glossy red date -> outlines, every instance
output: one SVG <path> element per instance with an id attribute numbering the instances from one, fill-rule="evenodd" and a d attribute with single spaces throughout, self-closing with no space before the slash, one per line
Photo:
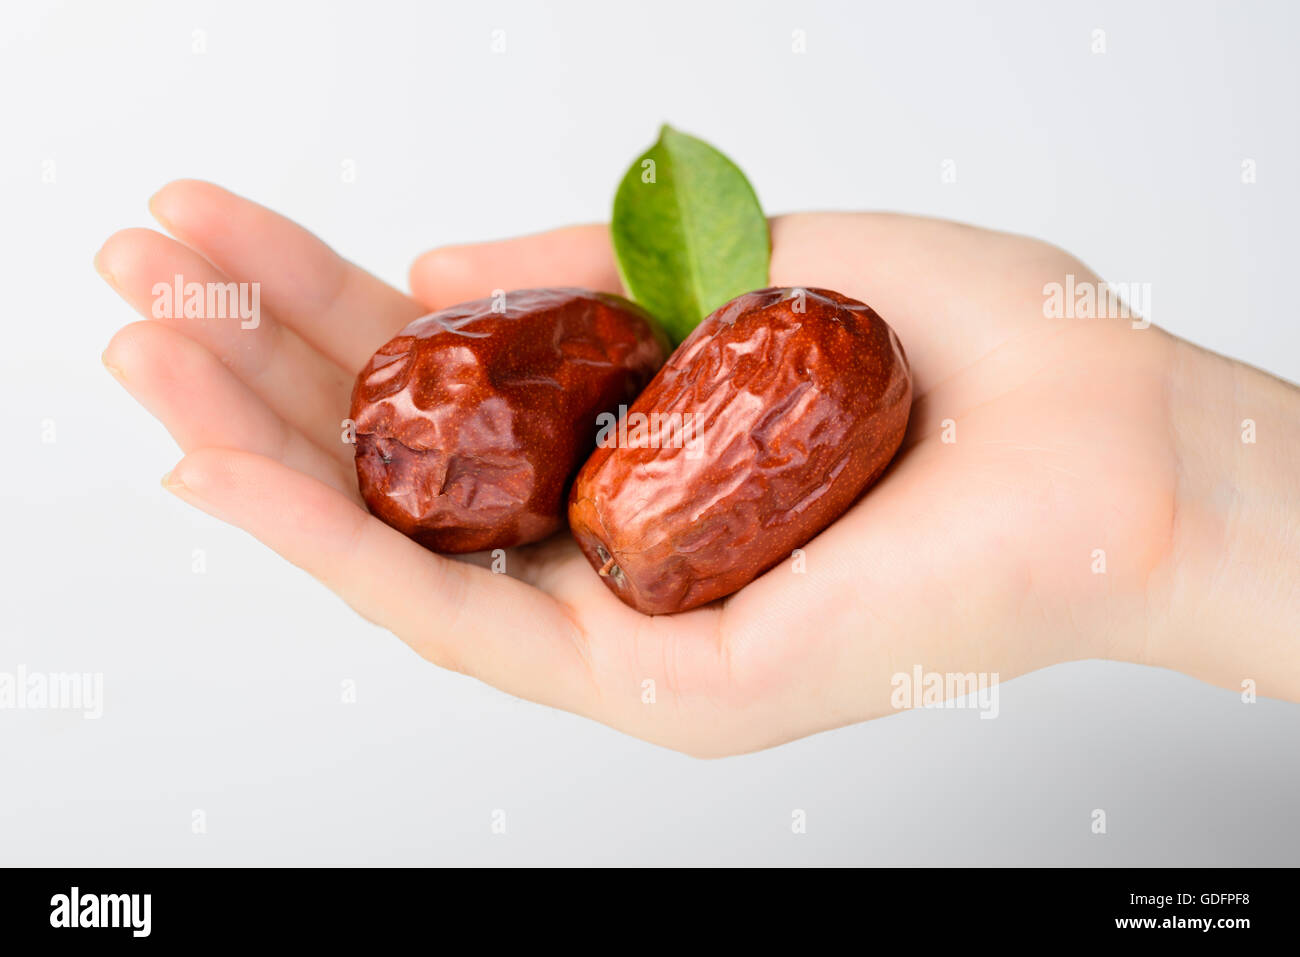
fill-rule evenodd
<path id="1" fill-rule="evenodd" d="M 615 446 L 598 448 L 582 468 L 570 494 L 569 524 L 586 557 L 619 599 L 642 612 L 657 614 L 684 611 L 731 594 L 800 548 L 843 513 L 882 473 L 904 439 L 912 396 L 911 374 L 902 346 L 891 328 L 869 306 L 829 290 L 776 288 L 741 295 L 706 318 L 682 344 L 630 408 Z"/>
<path id="2" fill-rule="evenodd" d="M 598 415 L 633 399 L 663 362 L 669 348 L 661 330 L 643 310 L 621 297 L 577 289 L 528 289 L 455 306 L 414 321 L 378 350 L 357 377 L 350 408 L 356 434 L 355 462 L 361 494 L 373 514 L 435 552 L 460 553 L 515 546 L 543 539 L 562 525 L 567 486 L 594 444 Z"/>

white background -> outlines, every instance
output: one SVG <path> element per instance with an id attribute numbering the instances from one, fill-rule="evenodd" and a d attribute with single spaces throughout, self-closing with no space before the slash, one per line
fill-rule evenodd
<path id="1" fill-rule="evenodd" d="M 1183 337 L 1300 380 L 1295 285 L 1299 212 L 1297 5 L 1286 3 L 695 3 L 175 3 L 7 5 L 0 23 L 0 253 L 5 305 L 0 391 L 5 417 L 0 670 L 104 672 L 105 717 L 94 722 L 66 712 L 0 711 L 0 862 L 29 864 L 476 863 L 1300 864 L 1300 706 L 1264 700 L 1254 705 L 1172 673 L 1094 662 L 1057 667 L 1003 685 L 997 721 L 956 710 L 907 713 L 745 757 L 700 763 L 434 669 L 258 543 L 167 496 L 156 483 L 180 455 L 169 438 L 99 366 L 112 331 L 135 318 L 92 271 L 91 255 L 115 228 L 147 224 L 146 197 L 172 177 L 207 177 L 289 214 L 383 277 L 402 286 L 410 259 L 427 247 L 605 218 L 618 177 L 665 120 L 711 140 L 745 167 L 767 210 L 885 208 L 940 215 L 1045 237 L 1075 252 L 1110 280 L 1152 283 L 1152 319 Z M 1090 833 L 1091 809 L 1107 810 L 1109 834 Z M 807 834 L 791 834 L 792 810 L 807 811 Z M 358 703 L 340 704 L 342 681 L 356 681 Z M 1258 183 L 1242 184 L 1242 160 L 1256 160 Z M 957 183 L 940 182 L 943 160 L 956 161 Z M 205 550 L 207 574 L 191 573 L 193 550 Z M 1106 53 L 1089 52 L 1096 28 L 1106 30 Z M 194 810 L 206 812 L 207 834 L 191 833 Z M 506 834 L 490 832 L 494 810 L 506 812 Z M 505 30 L 506 53 L 489 51 L 495 29 Z M 797 29 L 806 31 L 807 54 L 790 51 Z"/>

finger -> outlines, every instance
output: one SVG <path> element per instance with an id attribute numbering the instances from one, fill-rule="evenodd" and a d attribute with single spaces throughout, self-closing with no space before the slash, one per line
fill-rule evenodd
<path id="1" fill-rule="evenodd" d="M 270 210 L 210 183 L 196 180 L 179 180 L 165 186 L 150 201 L 150 211 L 165 228 L 237 281 L 261 281 L 264 302 L 273 314 L 326 356 L 350 373 L 359 369 L 378 347 L 423 311 L 412 299 L 342 257 L 303 227 Z"/>
<path id="2" fill-rule="evenodd" d="M 132 323 L 116 333 L 103 355 L 104 364 L 126 390 L 163 424 L 184 451 L 207 447 L 238 449 L 262 455 L 321 480 L 359 502 L 351 461 L 351 446 L 339 441 L 344 457 L 329 455 L 277 415 L 210 352 L 193 340 L 154 321 Z"/>
<path id="3" fill-rule="evenodd" d="M 416 260 L 409 271 L 413 296 L 430 309 L 439 309 L 462 302 L 491 296 L 496 289 L 506 291 L 539 287 L 572 286 L 620 294 L 622 289 L 605 224 L 592 224 L 567 227 L 540 234 L 492 242 L 445 247 L 425 253 Z"/>
<path id="4" fill-rule="evenodd" d="M 432 662 L 471 675 L 515 695 L 580 713 L 589 713 L 595 699 L 578 632 L 558 604 L 536 590 L 509 577 L 434 555 L 373 517 L 336 490 L 270 459 L 240 451 L 203 449 L 187 455 L 164 480 L 165 487 L 197 507 L 248 532 L 331 588 L 364 616 L 394 632 Z"/>
<path id="5" fill-rule="evenodd" d="M 184 318 L 184 295 L 180 304 L 168 301 L 175 295 L 154 291 L 164 285 L 174 289 L 176 275 L 185 283 L 227 283 L 231 280 L 191 249 L 150 229 L 128 229 L 111 236 L 96 257 L 96 267 L 127 302 L 146 318 L 154 316 L 155 303 L 160 301 L 167 316 L 154 320 L 185 335 L 210 350 L 278 414 L 330 454 L 337 454 L 338 423 L 348 414 L 352 378 L 263 309 L 247 329 L 239 318 Z"/>

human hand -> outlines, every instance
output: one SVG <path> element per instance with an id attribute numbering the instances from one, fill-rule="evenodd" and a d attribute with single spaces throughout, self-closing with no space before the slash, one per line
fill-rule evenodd
<path id="1" fill-rule="evenodd" d="M 805 547 L 801 574 L 787 561 L 723 602 L 680 615 L 649 618 L 629 609 L 607 591 L 567 534 L 507 554 L 505 575 L 429 552 L 367 514 L 357 492 L 351 446 L 340 439 L 354 375 L 375 349 L 416 316 L 499 289 L 565 285 L 620 291 L 606 230 L 596 225 L 424 254 L 411 269 L 412 299 L 351 265 L 293 223 L 209 184 L 181 180 L 158 193 L 150 207 L 176 241 L 147 229 L 112 236 L 95 260 L 117 292 L 148 317 L 156 281 L 259 281 L 264 312 L 255 330 L 228 319 L 150 319 L 121 329 L 105 351 L 105 362 L 130 392 L 167 427 L 186 453 L 164 484 L 189 503 L 250 532 L 431 660 L 532 700 L 583 714 L 638 736 L 699 756 L 744 752 L 890 712 L 891 677 L 920 665 L 928 672 L 1015 674 L 1078 657 L 1109 657 L 1169 664 L 1230 684 L 1232 662 L 1180 656 L 1170 635 L 1183 634 L 1217 532 L 1188 526 L 1188 461 L 1212 472 L 1213 442 L 1187 446 L 1182 385 L 1219 360 L 1159 331 L 1120 320 L 1044 319 L 1043 286 L 1050 282 L 1098 282 L 1084 265 L 1045 243 L 938 221 L 885 214 L 798 214 L 773 220 L 772 284 L 828 287 L 868 303 L 896 329 L 911 361 L 916 396 L 905 444 L 887 475 L 841 519 Z M 1294 650 L 1281 667 L 1281 692 L 1300 695 L 1300 670 Z M 1294 581 L 1282 575 L 1277 612 L 1295 608 Z M 1294 393 L 1268 393 L 1283 420 Z"/>

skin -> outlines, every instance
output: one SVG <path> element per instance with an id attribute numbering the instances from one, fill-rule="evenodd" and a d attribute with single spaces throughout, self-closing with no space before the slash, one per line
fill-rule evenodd
<path id="1" fill-rule="evenodd" d="M 1071 659 L 1108 658 L 1176 669 L 1223 687 L 1300 701 L 1300 389 L 1129 319 L 1047 319 L 1043 313 L 1045 283 L 1098 280 L 1078 259 L 1040 241 L 933 220 L 889 214 L 796 214 L 773 219 L 772 284 L 828 287 L 871 304 L 898 332 L 913 366 L 915 398 L 903 451 L 871 492 L 805 548 L 803 574 L 786 561 L 725 601 L 681 615 L 646 618 L 609 594 L 567 534 L 507 554 L 507 575 L 430 553 L 367 514 L 358 496 L 351 447 L 339 439 L 354 376 L 377 347 L 416 316 L 498 290 L 563 284 L 620 292 L 606 228 L 600 224 L 424 254 L 411 268 L 412 297 L 385 285 L 288 220 L 210 184 L 179 180 L 152 197 L 150 209 L 174 239 L 144 228 L 119 231 L 99 250 L 95 266 L 118 293 L 148 318 L 154 283 L 182 273 L 186 280 L 261 282 L 262 320 L 254 331 L 228 319 L 147 319 L 119 330 L 103 355 L 110 372 L 169 429 L 186 454 L 163 484 L 187 502 L 254 535 L 431 661 L 525 698 L 582 714 L 631 734 L 693 755 L 718 756 L 765 748 L 825 729 L 893 713 L 891 676 L 910 671 L 998 673 L 1001 680 Z M 1242 443 L 1242 422 L 1255 421 L 1257 442 Z M 1095 573 L 1097 548 L 1105 551 L 1105 573 Z"/>

